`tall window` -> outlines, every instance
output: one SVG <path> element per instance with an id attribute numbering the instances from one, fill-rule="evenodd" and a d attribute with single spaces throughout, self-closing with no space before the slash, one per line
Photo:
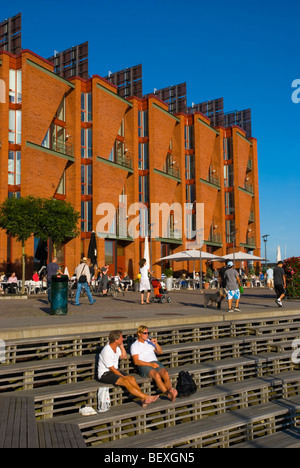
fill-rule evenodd
<path id="1" fill-rule="evenodd" d="M 196 201 L 195 192 L 195 184 L 189 184 L 191 185 L 186 185 L 186 202 L 188 203 L 192 203 L 192 204 Z"/>
<path id="2" fill-rule="evenodd" d="M 234 177 L 233 170 L 233 166 L 232 164 L 230 165 L 224 165 L 224 186 L 227 187 L 233 187 L 234 185 Z"/>
<path id="3" fill-rule="evenodd" d="M 21 183 L 21 152 L 19 151 L 9 151 L 8 162 L 8 185 L 20 185 Z"/>
<path id="4" fill-rule="evenodd" d="M 57 188 L 56 193 L 60 195 L 66 195 L 66 177 L 65 170 L 61 178 Z"/>
<path id="5" fill-rule="evenodd" d="M 122 161 L 125 150 L 124 147 L 125 147 L 125 143 L 122 141 L 118 139 L 116 139 L 112 148 L 111 152 L 109 156 L 109 160 L 117 163 L 122 164 Z"/>
<path id="6" fill-rule="evenodd" d="M 149 176 L 139 176 L 139 202 L 146 203 L 150 202 L 149 201 Z"/>
<path id="7" fill-rule="evenodd" d="M 195 178 L 195 155 L 193 154 L 186 154 L 185 157 L 185 174 L 186 180 L 196 179 Z"/>
<path id="8" fill-rule="evenodd" d="M 9 70 L 9 102 L 14 103 L 20 103 L 22 100 L 22 71 L 20 70 Z"/>
<path id="9" fill-rule="evenodd" d="M 225 215 L 230 215 L 234 214 L 235 210 L 234 199 L 234 192 L 225 192 Z"/>
<path id="10" fill-rule="evenodd" d="M 20 110 L 9 110 L 9 143 L 16 144 L 21 144 L 21 117 L 22 115 Z"/>
<path id="11" fill-rule="evenodd" d="M 82 165 L 81 168 L 81 194 L 84 195 L 92 195 L 92 165 Z"/>
<path id="12" fill-rule="evenodd" d="M 92 120 L 92 94 L 90 93 L 81 93 L 81 121 L 84 122 L 91 122 Z"/>
<path id="13" fill-rule="evenodd" d="M 86 129 L 82 128 L 81 131 L 81 158 L 92 158 L 92 131 L 91 127 Z"/>
<path id="14" fill-rule="evenodd" d="M 65 121 L 65 97 L 64 97 L 61 102 L 57 110 L 55 117 L 60 120 L 63 121 Z"/>
<path id="15" fill-rule="evenodd" d="M 235 221 L 233 220 L 226 220 L 225 224 L 226 228 L 226 243 L 233 243 L 235 240 Z"/>
<path id="16" fill-rule="evenodd" d="M 138 111 L 138 137 L 148 137 L 148 111 L 146 110 L 144 111 Z"/>
<path id="17" fill-rule="evenodd" d="M 148 147 L 148 143 L 139 143 L 138 145 L 139 155 L 138 153 L 139 170 L 145 170 L 149 169 Z"/>
<path id="18" fill-rule="evenodd" d="M 81 204 L 81 231 L 84 232 L 91 232 L 92 230 L 92 201 L 82 201 Z"/>
<path id="19" fill-rule="evenodd" d="M 223 152 L 224 160 L 229 160 L 233 158 L 233 141 L 232 137 L 228 137 L 230 138 L 224 138 L 223 141 Z"/>
<path id="20" fill-rule="evenodd" d="M 193 133 L 193 126 L 185 126 L 185 134 L 184 132 L 185 138 L 185 149 L 188 150 L 193 149 L 194 142 Z"/>

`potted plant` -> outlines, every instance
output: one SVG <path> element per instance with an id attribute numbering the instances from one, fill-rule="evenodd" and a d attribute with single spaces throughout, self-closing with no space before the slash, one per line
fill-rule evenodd
<path id="1" fill-rule="evenodd" d="M 211 268 L 208 268 L 205 275 L 204 289 L 209 289 L 210 284 L 210 280 L 212 276 L 212 272 Z"/>
<path id="2" fill-rule="evenodd" d="M 140 291 L 139 290 L 139 284 L 140 280 L 138 277 L 134 279 L 133 284 L 133 290 L 136 292 Z"/>
<path id="3" fill-rule="evenodd" d="M 167 279 L 166 282 L 167 291 L 171 291 L 172 290 L 173 282 L 173 272 L 172 268 L 168 268 L 164 270 L 164 273 Z"/>
<path id="4" fill-rule="evenodd" d="M 251 277 L 255 275 L 255 271 L 253 267 L 250 267 L 248 271 L 248 278 L 246 283 L 246 287 L 251 287 L 252 283 L 252 281 Z"/>

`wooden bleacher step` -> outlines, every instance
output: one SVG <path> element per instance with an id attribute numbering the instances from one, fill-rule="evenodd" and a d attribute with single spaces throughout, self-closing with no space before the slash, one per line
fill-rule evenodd
<path id="1" fill-rule="evenodd" d="M 124 447 L 132 449 L 139 448 L 229 448 L 247 441 L 259 441 L 261 437 L 267 437 L 288 428 L 292 427 L 292 415 L 299 420 L 300 416 L 297 412 L 300 407 L 300 397 L 290 400 L 280 400 L 242 409 L 192 422 L 178 425 L 142 434 L 135 437 L 122 439 L 110 443 L 100 444 L 93 447 L 111 449 Z"/>

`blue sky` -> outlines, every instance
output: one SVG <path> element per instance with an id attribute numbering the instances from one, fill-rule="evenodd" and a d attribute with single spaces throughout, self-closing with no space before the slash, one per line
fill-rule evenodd
<path id="1" fill-rule="evenodd" d="M 143 67 L 143 90 L 145 94 L 167 86 L 187 82 L 188 105 L 223 96 L 225 111 L 252 109 L 252 133 L 258 140 L 261 234 L 270 234 L 267 245 L 269 261 L 275 261 L 277 245 L 281 247 L 282 256 L 300 256 L 300 104 L 292 102 L 293 81 L 300 78 L 299 44 L 300 40 L 300 4 L 290 0 L 274 2 L 268 0 L 247 2 L 225 1 L 204 2 L 200 0 L 141 0 L 113 1 L 91 0 L 53 1 L 46 4 L 39 1 L 16 1 L 1 6 L 0 22 L 22 11 L 22 46 L 46 58 L 53 55 L 54 50 L 60 51 L 89 40 L 89 73 L 106 76 L 109 70 L 113 72 L 142 63 Z"/>

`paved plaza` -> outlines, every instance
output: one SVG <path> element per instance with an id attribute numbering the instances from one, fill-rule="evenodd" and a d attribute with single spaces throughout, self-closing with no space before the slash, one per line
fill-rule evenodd
<path id="1" fill-rule="evenodd" d="M 70 303 L 68 307 L 68 314 L 60 316 L 50 314 L 50 307 L 45 296 L 41 295 L 36 296 L 32 295 L 26 299 L 10 298 L 0 298 L 0 338 L 8 339 L 38 336 L 59 335 L 84 332 L 104 331 L 116 328 L 128 329 L 133 328 L 143 323 L 150 327 L 180 324 L 212 322 L 231 320 L 243 320 L 249 318 L 271 317 L 300 314 L 300 300 L 284 300 L 284 308 L 279 308 L 275 303 L 275 293 L 266 288 L 250 288 L 244 290 L 240 303 L 241 312 L 227 313 L 227 299 L 222 302 L 222 306 L 219 311 L 216 307 L 204 308 L 204 297 L 199 290 L 178 290 L 170 292 L 171 302 L 163 304 L 157 303 L 146 305 L 140 305 L 140 293 L 129 291 L 124 296 L 120 294 L 117 298 L 95 296 L 96 301 L 95 305 L 90 305 L 87 298 L 82 298 L 80 308 Z M 216 290 L 209 290 L 210 294 Z"/>

